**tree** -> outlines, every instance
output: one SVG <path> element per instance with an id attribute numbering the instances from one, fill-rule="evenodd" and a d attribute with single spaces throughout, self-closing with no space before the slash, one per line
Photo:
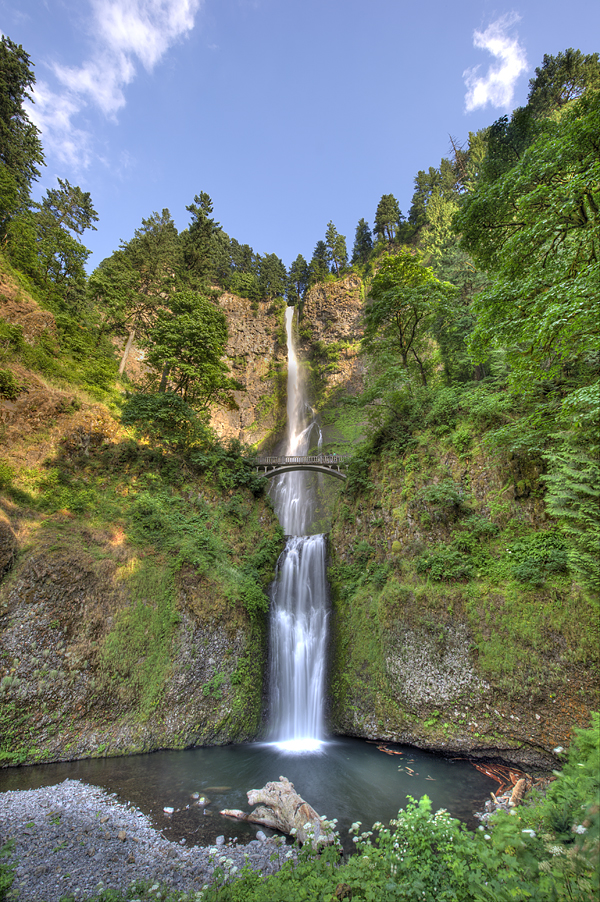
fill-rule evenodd
<path id="1" fill-rule="evenodd" d="M 329 273 L 329 258 L 327 246 L 324 241 L 320 240 L 316 244 L 310 264 L 310 280 L 311 284 L 325 278 Z"/>
<path id="2" fill-rule="evenodd" d="M 335 270 L 336 274 L 347 265 L 347 260 L 346 237 L 338 233 L 336 228 L 331 220 L 328 224 L 325 239 L 328 261 L 332 263 Z"/>
<path id="3" fill-rule="evenodd" d="M 80 237 L 86 229 L 96 230 L 94 222 L 98 221 L 98 216 L 92 204 L 90 192 L 84 192 L 77 186 L 72 186 L 69 181 L 58 178 L 59 187 L 47 191 L 46 196 L 38 207 L 41 211 L 49 213 L 60 227 L 68 229 Z"/>
<path id="4" fill-rule="evenodd" d="M 259 270 L 259 287 L 261 296 L 265 299 L 271 299 L 275 297 L 284 297 L 287 287 L 287 271 L 282 261 L 274 254 L 268 254 L 260 259 Z"/>
<path id="5" fill-rule="evenodd" d="M 532 378 L 546 380 L 561 373 L 564 365 L 572 368 L 576 360 L 591 360 L 600 353 L 600 313 L 597 288 L 600 279 L 600 92 L 587 94 L 557 121 L 546 119 L 541 133 L 513 167 L 491 184 L 483 180 L 478 189 L 463 198 L 455 224 L 462 237 L 462 245 L 480 265 L 495 272 L 497 280 L 474 301 L 478 322 L 472 338 L 472 351 L 479 357 L 495 347 L 507 347 L 515 384 L 529 385 Z"/>
<path id="6" fill-rule="evenodd" d="M 299 254 L 292 264 L 288 274 L 288 296 L 289 300 L 295 302 L 304 297 L 306 291 L 309 283 L 310 271 L 308 264 L 303 256 Z"/>
<path id="7" fill-rule="evenodd" d="M 358 223 L 356 229 L 352 256 L 351 260 L 352 264 L 356 263 L 364 266 L 368 261 L 373 245 L 371 229 L 365 219 L 361 218 Z"/>
<path id="8" fill-rule="evenodd" d="M 443 196 L 454 195 L 457 178 L 455 170 L 451 162 L 443 157 L 439 168 L 429 167 L 427 172 L 420 170 L 414 180 L 415 190 L 408 216 L 408 221 L 417 231 L 426 224 L 426 207 L 433 192 L 437 187 Z"/>
<path id="9" fill-rule="evenodd" d="M 33 102 L 29 91 L 35 83 L 35 77 L 30 65 L 30 58 L 20 45 L 16 44 L 4 34 L 0 41 L 0 168 L 4 170 L 2 177 L 2 187 L 8 184 L 12 192 L 16 189 L 19 199 L 24 203 L 28 199 L 31 182 L 39 177 L 40 173 L 38 166 L 44 163 L 43 151 L 38 129 L 30 120 L 23 106 L 25 100 Z"/>
<path id="10" fill-rule="evenodd" d="M 182 248 L 174 222 L 168 209 L 164 208 L 161 213 L 155 212 L 142 221 L 141 227 L 135 230 L 134 236 L 130 241 L 122 243 L 118 251 L 103 261 L 90 277 L 88 290 L 95 303 L 102 311 L 105 323 L 115 333 L 128 336 L 118 371 L 123 374 L 133 340 L 146 338 L 155 318 L 157 310 L 166 303 L 172 294 L 181 288 L 183 263 Z"/>
<path id="11" fill-rule="evenodd" d="M 246 273 L 253 273 L 258 271 L 258 256 L 254 253 L 252 248 L 247 244 L 241 244 L 235 239 L 231 239 L 230 248 L 231 263 L 235 271 Z"/>
<path id="12" fill-rule="evenodd" d="M 583 55 L 581 51 L 570 48 L 554 57 L 545 53 L 542 66 L 535 69 L 535 76 L 529 83 L 528 105 L 535 118 L 541 118 L 550 115 L 553 111 L 561 109 L 568 102 L 581 97 L 586 90 L 600 90 L 600 58 L 598 53 Z"/>
<path id="13" fill-rule="evenodd" d="M 374 224 L 374 233 L 384 240 L 389 242 L 393 241 L 396 236 L 396 232 L 401 220 L 401 213 L 397 199 L 391 194 L 387 194 L 382 196 L 377 207 Z"/>
<path id="14" fill-rule="evenodd" d="M 218 246 L 218 237 L 222 231 L 219 223 L 211 217 L 213 206 L 210 196 L 204 191 L 194 197 L 194 202 L 186 207 L 187 211 L 191 213 L 191 221 L 189 227 L 182 235 L 184 264 L 192 279 L 201 282 L 209 281 L 213 275 L 217 256 L 222 256 L 222 246 Z"/>
<path id="15" fill-rule="evenodd" d="M 386 256 L 372 283 L 370 301 L 365 313 L 365 347 L 373 353 L 392 351 L 400 357 L 402 366 L 407 372 L 415 363 L 423 385 L 427 385 L 427 341 L 430 327 L 436 314 L 445 306 L 452 303 L 458 290 L 449 283 L 440 282 L 429 268 L 423 266 L 419 255 L 404 248 L 399 254 Z"/>
<path id="16" fill-rule="evenodd" d="M 227 366 L 222 360 L 227 340 L 227 325 L 224 313 L 209 299 L 189 290 L 172 295 L 169 306 L 159 309 L 146 341 L 148 362 L 162 374 L 158 391 L 172 390 L 196 408 L 207 413 L 210 404 L 223 397 L 233 385 L 227 374 Z"/>
<path id="17" fill-rule="evenodd" d="M 32 220 L 35 229 L 38 269 L 43 283 L 47 286 L 51 283 L 58 288 L 63 301 L 72 309 L 80 305 L 85 295 L 85 285 L 86 281 L 85 264 L 91 252 L 81 242 L 80 237 L 86 229 L 95 229 L 94 223 L 99 218 L 93 206 L 90 194 L 81 190 L 78 186 L 73 186 L 66 180 L 57 179 L 60 187 L 48 190 L 41 203 L 32 205 Z"/>

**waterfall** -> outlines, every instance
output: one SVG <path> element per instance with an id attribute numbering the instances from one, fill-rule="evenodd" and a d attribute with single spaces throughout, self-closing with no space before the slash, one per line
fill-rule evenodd
<path id="1" fill-rule="evenodd" d="M 278 477 L 272 491 L 276 512 L 287 536 L 287 543 L 278 565 L 278 577 L 273 587 L 270 623 L 270 738 L 280 746 L 292 750 L 302 751 L 319 748 L 324 736 L 323 711 L 328 621 L 326 567 L 326 544 L 324 535 L 308 535 L 316 501 L 310 489 L 310 474 L 298 470 Z M 307 402 L 293 342 L 293 306 L 286 309 L 286 324 L 288 355 L 287 408 L 287 455 L 306 455 L 312 444 L 321 447 L 322 437 L 315 413 Z"/>

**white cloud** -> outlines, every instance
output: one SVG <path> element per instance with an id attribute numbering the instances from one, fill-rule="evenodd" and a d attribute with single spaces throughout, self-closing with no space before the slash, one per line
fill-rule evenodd
<path id="1" fill-rule="evenodd" d="M 489 25 L 485 31 L 475 31 L 473 37 L 474 46 L 488 51 L 498 61 L 491 64 L 485 76 L 478 76 L 479 66 L 465 70 L 463 76 L 468 89 L 465 100 L 467 113 L 490 104 L 495 107 L 509 107 L 513 98 L 515 86 L 519 76 L 528 69 L 525 49 L 519 42 L 518 36 L 511 37 L 508 32 L 521 18 L 517 13 L 511 13 L 501 17 Z"/>
<path id="2" fill-rule="evenodd" d="M 85 168 L 91 161 L 91 135 L 74 124 L 74 119 L 90 105 L 97 106 L 106 117 L 113 118 L 126 103 L 124 89 L 135 78 L 137 62 L 150 72 L 178 39 L 194 28 L 194 18 L 203 0 L 91 0 L 93 14 L 89 30 L 92 37 L 92 53 L 78 68 L 53 64 L 51 68 L 60 86 L 59 90 L 54 90 L 44 81 L 37 82 L 34 92 L 35 106 L 30 108 L 30 117 L 42 131 L 45 148 L 56 153 L 61 160 L 70 165 Z"/>

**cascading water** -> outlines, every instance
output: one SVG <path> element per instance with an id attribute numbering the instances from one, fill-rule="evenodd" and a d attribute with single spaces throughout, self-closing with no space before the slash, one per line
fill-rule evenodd
<path id="1" fill-rule="evenodd" d="M 304 751 L 318 749 L 324 737 L 323 711 L 328 623 L 326 570 L 326 544 L 324 535 L 307 535 L 314 511 L 315 501 L 309 486 L 310 475 L 300 470 L 279 476 L 272 490 L 275 509 L 288 540 L 278 566 L 278 577 L 273 590 L 270 631 L 271 659 L 270 673 L 271 703 L 270 739 L 288 750 Z M 286 324 L 288 355 L 287 411 L 288 427 L 287 455 L 306 455 L 312 443 L 321 448 L 322 437 L 314 412 L 307 403 L 293 343 L 293 306 L 286 309 Z"/>

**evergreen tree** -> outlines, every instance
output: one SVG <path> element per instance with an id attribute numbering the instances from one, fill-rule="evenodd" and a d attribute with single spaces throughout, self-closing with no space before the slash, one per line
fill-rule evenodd
<path id="1" fill-rule="evenodd" d="M 169 297 L 181 288 L 183 264 L 182 249 L 177 230 L 169 210 L 165 208 L 161 213 L 155 212 L 145 219 L 130 241 L 122 243 L 120 249 L 103 261 L 90 277 L 88 291 L 97 306 L 102 310 L 107 328 L 119 335 L 128 335 L 119 369 L 121 374 L 124 370 L 128 355 L 134 339 L 144 340 L 148 335 L 159 309 L 169 302 Z"/>
<path id="2" fill-rule="evenodd" d="M 310 265 L 310 283 L 313 284 L 318 281 L 325 278 L 329 273 L 329 258 L 327 246 L 325 242 L 321 240 L 316 243 Z"/>
<path id="3" fill-rule="evenodd" d="M 401 215 L 397 199 L 391 194 L 387 194 L 382 196 L 377 207 L 374 226 L 374 233 L 384 240 L 392 241 L 396 235 L 396 231 L 400 223 Z"/>
<path id="4" fill-rule="evenodd" d="M 542 66 L 535 69 L 535 76 L 529 83 L 528 107 L 536 118 L 545 117 L 570 101 L 579 97 L 587 90 L 600 90 L 600 58 L 598 53 L 583 55 L 581 51 L 570 48 L 553 56 L 545 54 Z"/>
<path id="5" fill-rule="evenodd" d="M 261 296 L 265 299 L 272 299 L 275 297 L 282 297 L 285 295 L 287 286 L 287 271 L 282 261 L 274 254 L 268 254 L 260 259 L 258 282 Z"/>
<path id="6" fill-rule="evenodd" d="M 230 244 L 230 252 L 232 265 L 235 270 L 244 273 L 254 273 L 258 272 L 258 263 L 259 257 L 254 253 L 252 248 L 247 244 L 241 244 L 235 239 L 231 239 Z"/>
<path id="7" fill-rule="evenodd" d="M 358 223 L 356 229 L 352 256 L 351 260 L 352 264 L 357 263 L 361 265 L 366 265 L 373 245 L 371 230 L 366 220 L 362 217 Z"/>
<path id="8" fill-rule="evenodd" d="M 204 191 L 194 197 L 194 202 L 185 208 L 191 213 L 191 221 L 187 230 L 182 234 L 183 256 L 186 268 L 191 278 L 197 282 L 207 282 L 213 277 L 216 266 L 216 258 L 222 255 L 222 242 L 217 242 L 217 237 L 222 230 L 219 223 L 212 218 L 213 206 L 210 196 Z"/>
<path id="9" fill-rule="evenodd" d="M 89 193 L 58 178 L 59 187 L 48 190 L 41 204 L 31 204 L 31 210 L 25 213 L 22 218 L 32 224 L 35 234 L 35 247 L 36 259 L 27 272 L 34 279 L 49 289 L 55 302 L 70 309 L 81 308 L 85 295 L 86 275 L 84 266 L 91 252 L 79 240 L 86 229 L 95 229 L 94 223 L 98 218 Z M 13 223 L 10 224 L 9 237 L 13 238 Z"/>
<path id="10" fill-rule="evenodd" d="M 332 221 L 328 223 L 325 239 L 328 258 L 328 262 L 331 262 L 337 275 L 347 264 L 347 259 L 346 238 L 338 232 Z"/>
<path id="11" fill-rule="evenodd" d="M 4 220 L 28 199 L 31 182 L 39 177 L 40 173 L 38 166 L 44 163 L 43 151 L 38 129 L 30 120 L 23 106 L 25 100 L 33 101 L 29 91 L 35 83 L 35 77 L 30 65 L 30 56 L 19 46 L 4 34 L 0 41 L 0 187 L 1 191 L 0 214 Z"/>
<path id="12" fill-rule="evenodd" d="M 289 271 L 288 278 L 288 299 L 294 303 L 303 298 L 309 283 L 310 272 L 309 265 L 300 253 L 292 264 Z"/>
<path id="13" fill-rule="evenodd" d="M 420 170 L 414 180 L 415 188 L 408 216 L 408 221 L 417 230 L 421 229 L 427 222 L 426 209 L 429 199 L 436 187 L 443 197 L 455 195 L 457 177 L 454 167 L 450 161 L 443 158 L 438 169 L 430 166 L 427 172 Z"/>

